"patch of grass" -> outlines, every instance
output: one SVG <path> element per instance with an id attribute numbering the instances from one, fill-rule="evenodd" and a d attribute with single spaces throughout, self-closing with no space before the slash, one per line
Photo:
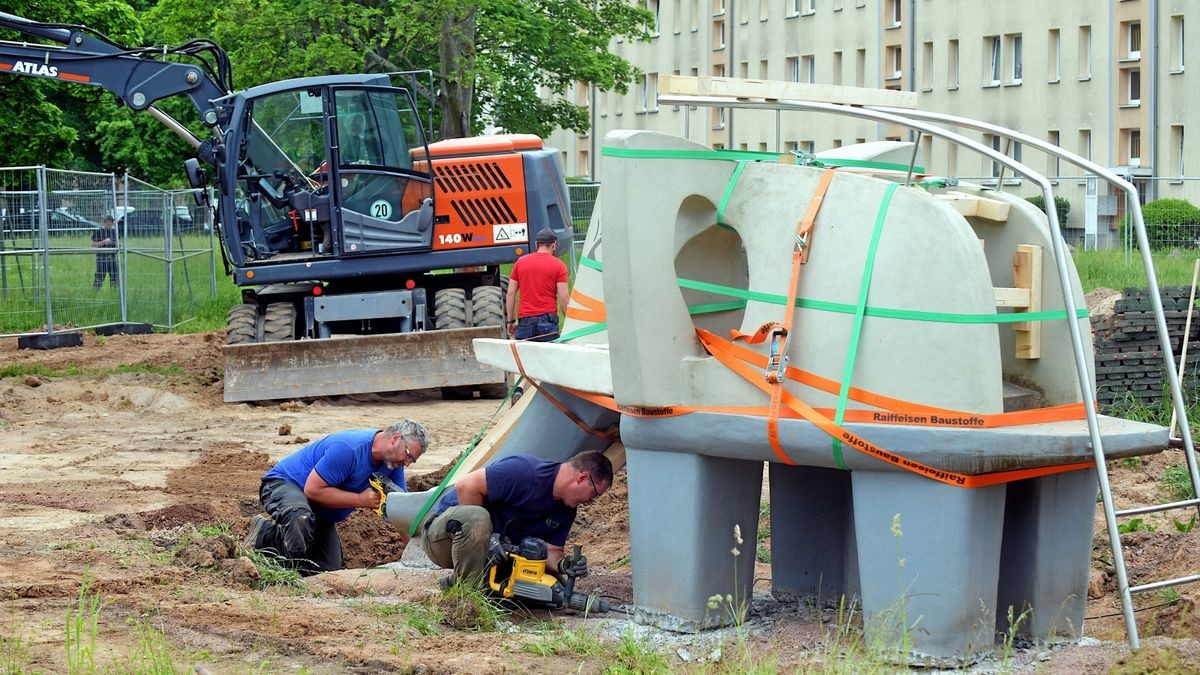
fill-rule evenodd
<path id="1" fill-rule="evenodd" d="M 520 647 L 522 651 L 544 657 L 553 656 L 574 655 L 584 657 L 596 657 L 602 655 L 607 647 L 597 638 L 586 633 L 582 626 L 573 631 L 559 630 L 536 636 L 532 639 L 522 642 Z"/>
<path id="2" fill-rule="evenodd" d="M 410 627 L 419 634 L 427 636 L 438 634 L 442 631 L 437 627 L 445 621 L 445 615 L 441 608 L 435 604 L 429 604 L 405 602 L 387 603 L 362 602 L 357 605 L 370 615 L 383 619 L 400 619 L 402 623 Z"/>
<path id="3" fill-rule="evenodd" d="M 1182 597 L 1176 588 L 1168 587 L 1167 588 L 1163 588 L 1158 591 L 1158 596 L 1162 602 L 1171 603 L 1177 602 Z"/>
<path id="4" fill-rule="evenodd" d="M 231 535 L 231 526 L 227 523 L 215 523 L 217 524 L 204 525 L 197 528 L 196 532 L 200 537 L 213 538 Z"/>
<path id="5" fill-rule="evenodd" d="M 443 613 L 442 623 L 455 629 L 470 632 L 493 632 L 509 612 L 480 587 L 463 583 L 456 583 L 435 598 L 437 608 Z"/>
<path id="6" fill-rule="evenodd" d="M 32 672 L 33 656 L 31 652 L 32 644 L 32 639 L 24 636 L 23 631 L 14 625 L 11 629 L 0 635 L 0 672 L 7 674 L 14 674 Z"/>
<path id="7" fill-rule="evenodd" d="M 248 550 L 245 555 L 255 564 L 259 574 L 259 578 L 255 583 L 255 587 L 260 589 L 272 587 L 284 587 L 299 588 L 303 587 L 302 578 L 298 571 L 284 567 L 276 557 L 257 550 Z"/>
<path id="8" fill-rule="evenodd" d="M 1160 480 L 1171 496 L 1178 500 L 1185 500 L 1195 498 L 1195 494 L 1189 473 L 1186 465 L 1181 464 L 1168 467 L 1163 473 Z"/>
<path id="9" fill-rule="evenodd" d="M 1107 288 L 1118 290 L 1128 287 L 1146 287 L 1146 280 L 1139 253 L 1135 250 L 1127 263 L 1123 248 L 1086 251 L 1077 249 L 1072 256 L 1085 294 L 1097 288 Z M 1159 286 L 1176 285 L 1190 285 L 1194 263 L 1193 256 L 1170 255 L 1170 251 L 1156 251 L 1151 254 Z"/>
<path id="10" fill-rule="evenodd" d="M 183 670 L 174 664 L 174 649 L 163 633 L 147 622 L 139 621 L 131 619 L 127 621 L 134 629 L 137 639 L 137 644 L 128 656 L 126 667 L 128 672 L 148 675 L 167 674 L 173 675 Z"/>
<path id="11" fill-rule="evenodd" d="M 608 675 L 622 675 L 631 674 L 645 675 L 670 672 L 670 660 L 668 655 L 634 635 L 632 629 L 628 629 L 621 637 L 616 650 L 611 656 L 612 662 L 604 672 Z"/>
<path id="12" fill-rule="evenodd" d="M 164 376 L 180 376 L 184 374 L 183 368 L 173 364 L 165 366 L 154 366 L 142 364 L 121 364 L 110 368 L 100 369 L 90 369 L 77 366 L 71 366 L 63 368 L 50 368 L 43 364 L 29 363 L 0 366 L 0 378 L 32 376 L 57 377 L 93 376 L 102 377 L 117 374 L 127 374 L 131 373 L 152 374 Z"/>
<path id="13" fill-rule="evenodd" d="M 1188 521 L 1181 521 L 1177 518 L 1173 518 L 1173 522 L 1176 530 L 1183 533 L 1194 531 L 1197 524 L 1197 516 L 1193 514 Z"/>
<path id="14" fill-rule="evenodd" d="M 770 503 L 765 501 L 760 502 L 756 540 L 755 557 L 756 561 L 762 563 L 771 563 L 771 553 L 770 549 L 765 543 L 771 537 L 770 520 Z"/>
<path id="15" fill-rule="evenodd" d="M 96 673 L 96 641 L 98 630 L 98 621 L 102 603 L 99 593 L 94 591 L 92 587 L 93 579 L 89 573 L 85 572 L 82 579 L 79 592 L 75 601 L 68 608 L 65 624 L 65 649 L 68 672 L 74 675 L 78 673 Z"/>

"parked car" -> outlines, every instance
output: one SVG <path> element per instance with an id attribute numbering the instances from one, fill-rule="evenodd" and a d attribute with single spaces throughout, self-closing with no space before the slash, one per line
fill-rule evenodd
<path id="1" fill-rule="evenodd" d="M 59 234 L 89 232 L 99 227 L 98 224 L 80 215 L 61 209 L 57 209 L 49 212 L 48 233 L 53 234 Z M 7 228 L 11 231 L 37 231 L 39 226 L 39 216 L 37 211 L 26 211 L 21 213 L 9 215 L 6 219 Z"/>
<path id="2" fill-rule="evenodd" d="M 120 217 L 116 224 L 120 230 L 134 236 L 161 235 L 163 231 L 163 215 L 160 209 L 148 209 L 138 210 L 130 209 Z"/>

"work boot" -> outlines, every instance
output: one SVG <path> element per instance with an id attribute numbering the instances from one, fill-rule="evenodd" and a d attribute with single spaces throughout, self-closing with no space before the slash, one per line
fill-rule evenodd
<path id="1" fill-rule="evenodd" d="M 273 521 L 260 514 L 253 516 L 250 526 L 249 531 L 242 543 L 243 547 L 247 549 L 256 549 L 259 537 L 268 524 Z"/>

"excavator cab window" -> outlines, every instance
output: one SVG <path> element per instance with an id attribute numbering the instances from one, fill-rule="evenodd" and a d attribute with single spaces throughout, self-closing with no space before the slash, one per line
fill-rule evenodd
<path id="1" fill-rule="evenodd" d="M 411 99 L 405 90 L 391 87 L 373 86 L 369 87 L 335 87 L 333 100 L 336 123 L 332 127 L 337 133 L 335 198 L 342 208 L 343 252 L 364 253 L 385 250 L 429 248 L 432 240 L 432 182 L 423 162 L 426 147 L 419 119 Z"/>

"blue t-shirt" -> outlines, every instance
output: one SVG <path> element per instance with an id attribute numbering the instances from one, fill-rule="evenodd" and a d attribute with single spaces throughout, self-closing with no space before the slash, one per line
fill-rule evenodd
<path id="1" fill-rule="evenodd" d="M 314 470 L 329 486 L 351 492 L 361 492 L 369 487 L 369 477 L 375 473 L 383 473 L 403 489 L 407 490 L 403 465 L 389 472 L 383 463 L 376 464 L 371 461 L 371 446 L 378 429 L 359 429 L 334 433 L 309 444 L 281 460 L 265 474 L 264 479 L 287 479 L 303 488 L 310 473 Z M 314 511 L 323 519 L 338 523 L 347 518 L 355 509 L 343 508 L 329 508 L 313 504 Z"/>
<path id="2" fill-rule="evenodd" d="M 491 516 L 493 532 L 502 534 L 515 544 L 528 536 L 538 537 L 555 546 L 564 546 L 576 515 L 576 510 L 553 498 L 553 486 L 561 463 L 544 461 L 531 455 L 517 454 L 499 460 L 484 468 L 488 494 L 483 504 Z M 437 514 L 459 503 L 456 490 L 451 486 L 439 501 Z"/>

